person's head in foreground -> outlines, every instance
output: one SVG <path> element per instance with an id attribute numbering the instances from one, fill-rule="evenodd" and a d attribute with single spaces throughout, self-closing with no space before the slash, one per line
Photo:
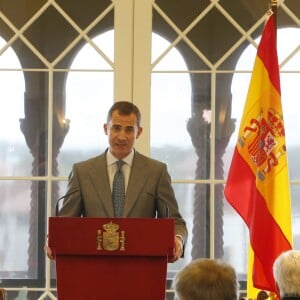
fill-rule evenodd
<path id="1" fill-rule="evenodd" d="M 239 288 L 236 272 L 232 266 L 219 260 L 207 259 L 198 259 L 191 262 L 179 272 L 177 274 L 173 282 L 173 286 L 175 290 L 175 296 L 174 300 L 238 300 L 238 286 Z"/>
<path id="2" fill-rule="evenodd" d="M 298 298 L 300 299 L 300 250 L 290 250 L 285 252 L 284 252 L 278 256 L 273 265 L 273 271 L 274 279 L 278 289 L 281 299 Z"/>

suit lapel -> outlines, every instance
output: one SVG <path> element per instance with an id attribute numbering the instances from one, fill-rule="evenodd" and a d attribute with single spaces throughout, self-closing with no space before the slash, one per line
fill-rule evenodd
<path id="1" fill-rule="evenodd" d="M 98 201 L 101 201 L 106 210 L 108 217 L 112 217 L 114 216 L 114 212 L 112 202 L 111 192 L 107 172 L 106 156 L 107 155 L 103 154 L 99 156 L 92 162 L 90 175 L 90 179 L 96 191 L 98 197 Z M 100 204 L 99 202 L 99 206 L 100 208 Z"/>
<path id="2" fill-rule="evenodd" d="M 137 200 L 142 189 L 145 183 L 145 178 L 147 175 L 146 159 L 140 154 L 137 151 L 134 156 L 131 172 L 128 184 L 125 200 L 123 213 L 123 217 L 128 217 L 132 208 Z"/>

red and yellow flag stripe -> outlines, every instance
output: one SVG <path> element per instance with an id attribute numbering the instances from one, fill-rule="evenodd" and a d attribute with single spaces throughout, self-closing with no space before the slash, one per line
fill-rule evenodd
<path id="1" fill-rule="evenodd" d="M 280 253 L 291 248 L 292 235 L 291 230 L 291 215 L 288 170 L 284 125 L 282 111 L 278 60 L 276 46 L 276 34 L 274 16 L 270 16 L 266 24 L 258 49 L 239 132 L 239 137 L 234 153 L 225 189 L 225 196 L 229 202 L 241 216 L 249 228 L 250 242 L 253 253 L 253 271 L 253 286 L 267 291 L 276 292 L 272 270 L 273 262 Z"/>

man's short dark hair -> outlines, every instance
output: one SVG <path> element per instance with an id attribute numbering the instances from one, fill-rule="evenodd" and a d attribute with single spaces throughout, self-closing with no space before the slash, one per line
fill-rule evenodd
<path id="1" fill-rule="evenodd" d="M 134 104 L 130 102 L 126 101 L 118 101 L 113 104 L 108 112 L 107 117 L 107 124 L 111 120 L 112 114 L 115 110 L 116 111 L 121 115 L 126 115 L 135 114 L 137 118 L 137 125 L 140 126 L 141 120 L 141 114 L 139 108 Z"/>

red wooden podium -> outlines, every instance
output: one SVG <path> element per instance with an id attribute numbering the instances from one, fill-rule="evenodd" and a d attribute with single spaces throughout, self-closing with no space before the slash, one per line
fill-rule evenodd
<path id="1" fill-rule="evenodd" d="M 125 218 L 81 218 L 49 217 L 49 226 L 48 244 L 56 257 L 57 294 L 59 300 L 119 300 L 123 299 L 138 300 L 165 300 L 167 266 L 168 260 L 173 257 L 174 247 L 174 219 L 147 219 Z"/>

